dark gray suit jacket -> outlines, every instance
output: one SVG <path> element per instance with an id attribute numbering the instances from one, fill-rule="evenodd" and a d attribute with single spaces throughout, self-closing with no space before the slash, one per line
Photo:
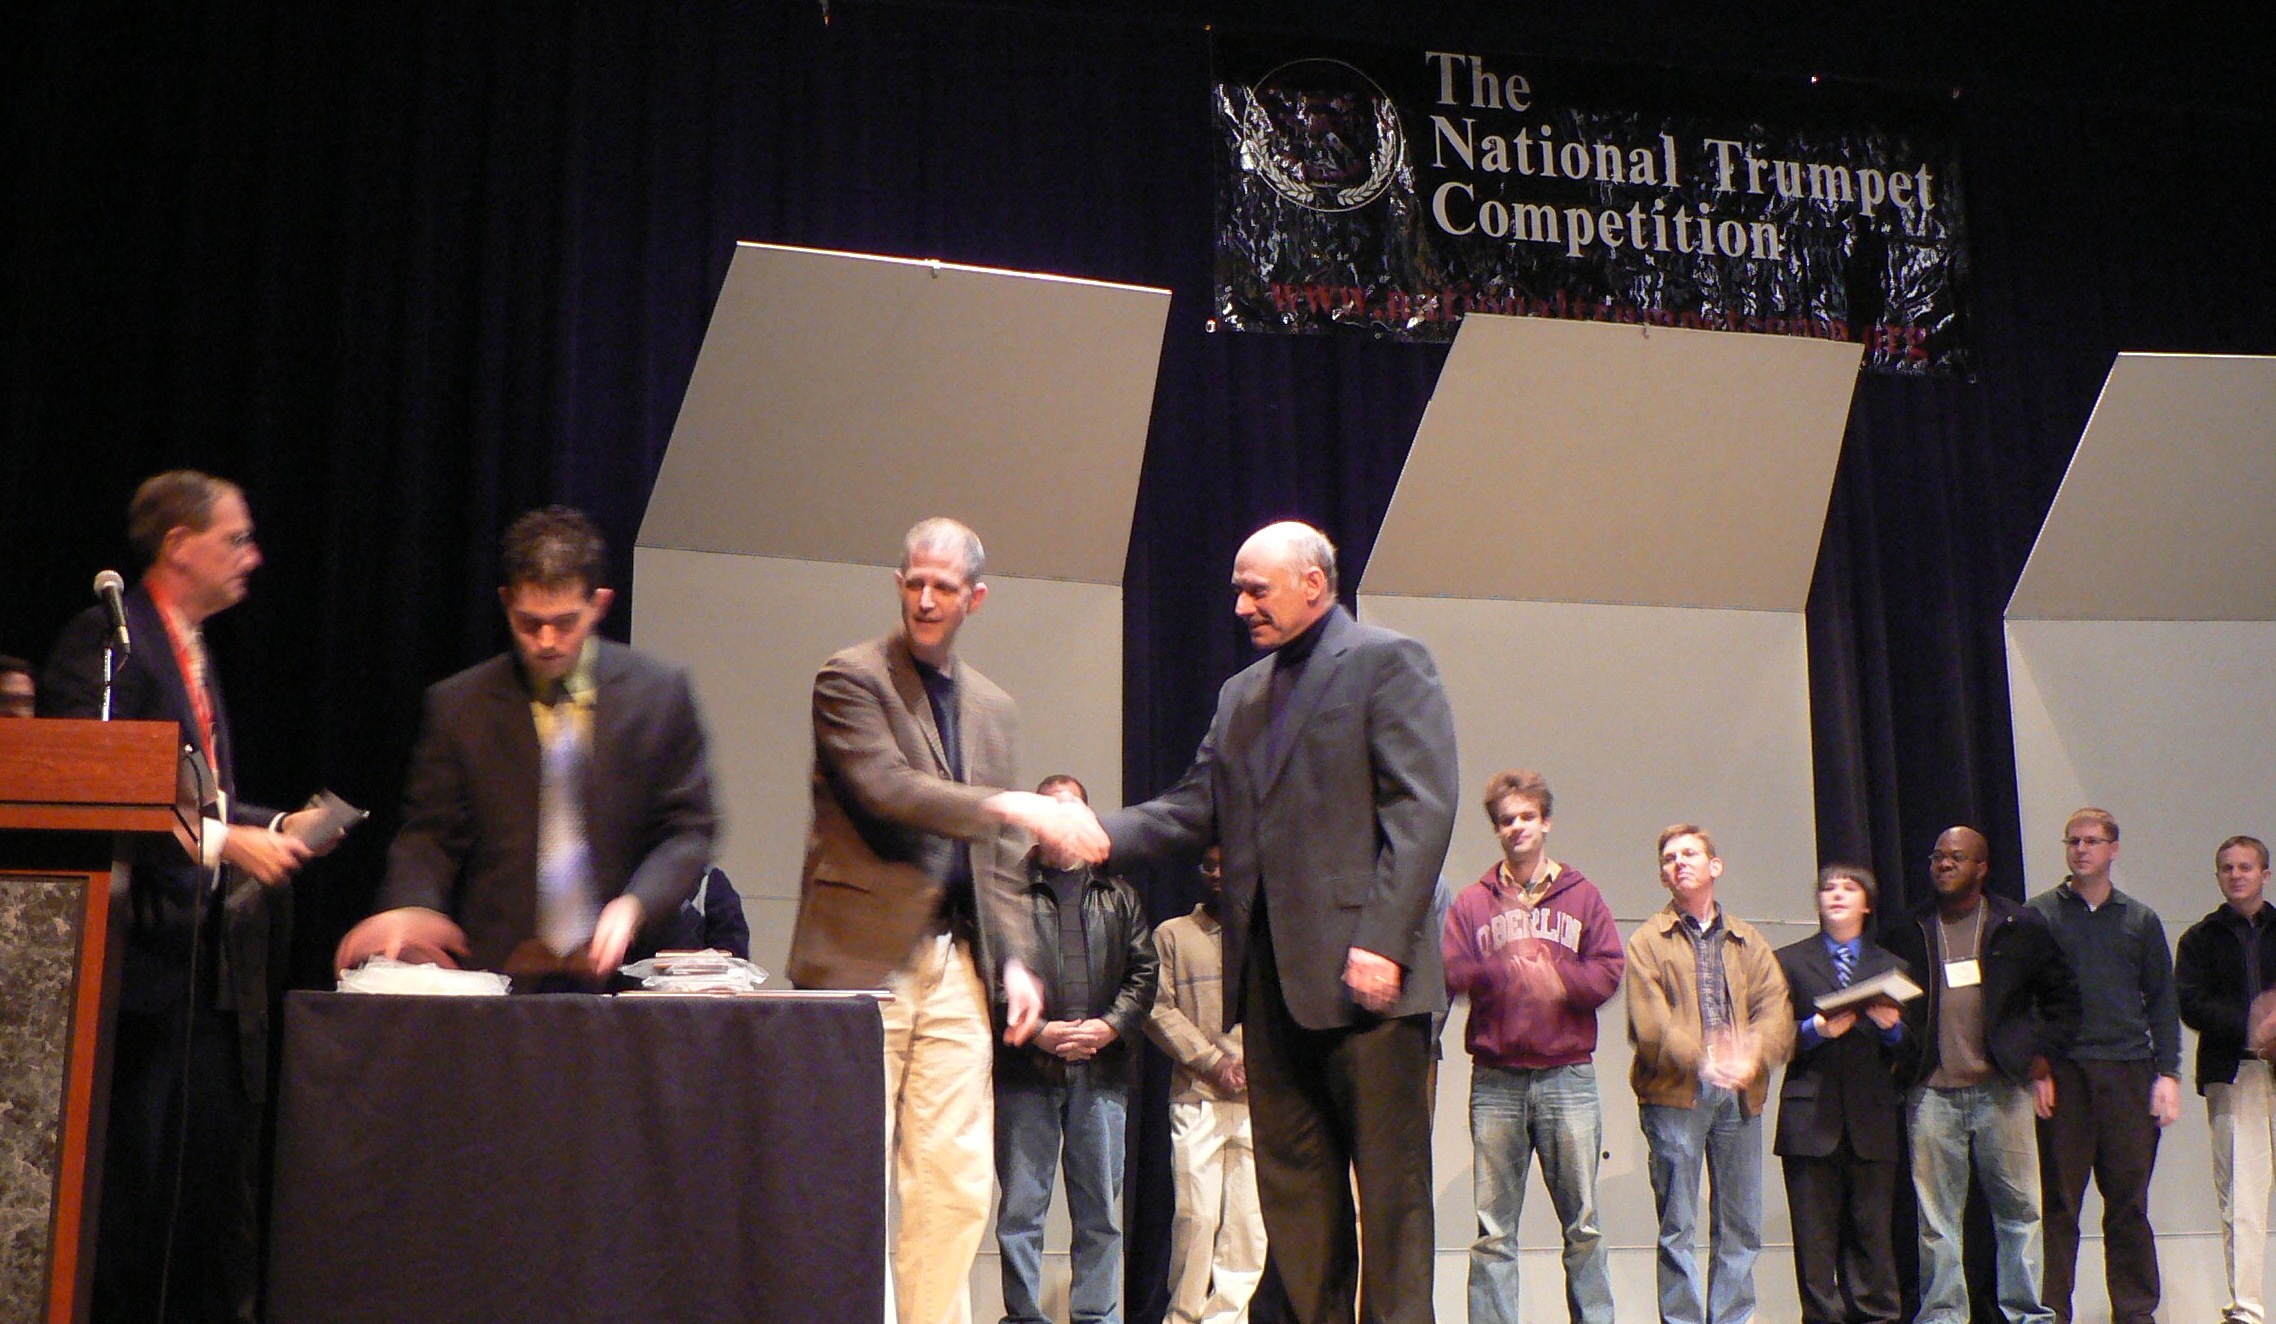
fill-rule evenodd
<path id="1" fill-rule="evenodd" d="M 390 848 L 380 907 L 420 906 L 449 914 L 467 933 L 474 966 L 496 970 L 535 931 L 540 755 L 528 688 L 510 651 L 430 686 L 406 785 L 403 823 Z M 635 950 L 650 950 L 666 935 L 711 862 L 717 822 L 709 784 L 705 736 L 683 671 L 605 639 L 596 657 L 593 743 L 583 803 L 597 894 L 602 904 L 622 893 L 638 897 L 644 915 Z"/>
<path id="2" fill-rule="evenodd" d="M 1241 988 L 1253 912 L 1262 890 L 1284 998 L 1297 1022 L 1314 1030 L 1351 1025 L 1367 1017 L 1341 982 L 1347 951 L 1354 946 L 1388 957 L 1403 967 L 1402 994 L 1388 1016 L 1440 1011 L 1446 1007 L 1440 938 L 1432 919 L 1432 896 L 1449 842 L 1459 789 L 1452 713 L 1429 652 L 1413 639 L 1358 623 L 1339 606 L 1332 608 L 1283 718 L 1291 731 L 1277 762 L 1268 756 L 1269 688 L 1275 660 L 1269 655 L 1225 682 L 1211 726 L 1185 776 L 1159 798 L 1104 817 L 1117 864 L 1222 846 L 1225 988 Z M 1239 1020 L 1240 997 L 1227 993 L 1226 1027 Z"/>
<path id="3" fill-rule="evenodd" d="M 935 919 L 955 852 L 968 850 L 979 912 L 977 963 L 992 992 L 1002 959 L 1027 953 L 1015 904 L 1024 882 L 1025 833 L 1003 826 L 980 807 L 991 795 L 1019 784 L 1014 752 L 1016 709 L 1009 696 L 961 658 L 954 666 L 964 782 L 953 781 L 927 693 L 902 634 L 896 632 L 841 651 L 826 662 L 815 680 L 812 703 L 815 743 L 811 781 L 813 810 L 787 974 L 800 988 L 880 987 Z"/>

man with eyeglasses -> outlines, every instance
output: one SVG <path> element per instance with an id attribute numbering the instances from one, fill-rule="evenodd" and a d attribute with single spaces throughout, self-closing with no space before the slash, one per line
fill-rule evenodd
<path id="1" fill-rule="evenodd" d="M 2171 956 L 2161 919 L 2153 909 L 2115 888 L 2110 874 L 2120 852 L 2118 823 L 2108 811 L 2089 806 L 2072 813 L 2063 835 L 2069 874 L 2062 883 L 2027 903 L 2046 919 L 2078 979 L 2081 993 L 2080 1032 L 2067 1053 L 2052 1060 L 2055 1110 L 2039 1127 L 2047 1249 L 2042 1295 L 2057 1321 L 2070 1321 L 2083 1197 L 2091 1173 L 2103 1199 L 2105 1273 L 2113 1324 L 2149 1324 L 2160 1298 L 2160 1277 L 2147 1197 L 2161 1129 L 2179 1119 L 2179 1019 Z"/>
<path id="2" fill-rule="evenodd" d="M 240 800 L 230 714 L 205 637 L 211 620 L 242 602 L 262 558 L 244 491 L 233 482 L 191 469 L 153 475 L 139 486 L 128 506 L 128 537 L 148 567 L 122 602 L 132 651 L 113 659 L 109 714 L 119 720 L 167 721 L 206 762 L 217 794 L 202 816 L 196 860 L 167 842 L 138 847 L 128 860 L 127 895 L 109 939 L 120 949 L 93 1295 L 95 1321 L 254 1321 L 259 1310 L 259 1158 L 268 1080 L 269 1009 L 282 992 L 292 919 L 291 880 L 313 853 L 279 813 Z M 37 690 L 44 716 L 92 720 L 104 711 L 105 651 L 113 629 L 103 606 L 77 615 L 59 635 Z"/>
<path id="3" fill-rule="evenodd" d="M 1994 1227 L 1998 1308 L 2009 1324 L 2041 1324 L 2054 1318 L 2041 1298 L 2041 1181 L 2033 1116 L 2051 1116 L 2057 1099 L 2051 1064 L 2066 1055 L 2077 1030 L 2080 1002 L 2077 982 L 2043 915 L 2027 905 L 1984 891 L 1989 869 L 1988 843 L 1976 829 L 1956 825 L 1939 836 L 1929 858 L 1934 897 L 1886 935 L 1886 948 L 1924 976 L 1928 995 L 1906 1004 L 1904 1033 L 1918 1048 L 1907 1104 L 1920 1250 L 1921 1301 L 1915 1324 L 1959 1324 L 1971 1318 L 1963 1251 L 1963 1222 L 1971 1164 L 1983 1187 Z"/>

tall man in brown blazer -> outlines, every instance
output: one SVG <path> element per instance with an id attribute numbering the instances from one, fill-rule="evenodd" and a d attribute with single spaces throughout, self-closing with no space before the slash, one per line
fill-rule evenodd
<path id="1" fill-rule="evenodd" d="M 1104 859 L 1106 841 L 1088 811 L 1031 793 L 999 789 L 1017 784 L 1014 701 L 951 650 L 956 633 L 986 598 L 981 541 L 957 521 L 934 518 L 909 530 L 897 576 L 901 628 L 832 656 L 813 685 L 813 813 L 787 974 L 805 988 L 888 987 L 895 996 L 884 1008 L 889 1138 L 899 1210 L 892 1257 L 900 1324 L 962 1324 L 970 1318 L 967 1280 L 988 1216 L 994 1172 L 991 1004 L 1003 1005 L 1005 1040 L 1021 1044 L 1038 1029 L 1042 990 L 1024 960 L 1032 922 L 1022 928 L 1015 910 L 1029 834 L 1089 863 Z"/>

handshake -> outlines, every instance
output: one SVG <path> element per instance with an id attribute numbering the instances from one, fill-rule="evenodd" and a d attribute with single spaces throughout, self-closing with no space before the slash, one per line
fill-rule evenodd
<path id="1" fill-rule="evenodd" d="M 1065 798 L 1020 791 L 1001 791 L 985 800 L 982 807 L 998 820 L 1025 829 L 1038 841 L 1048 862 L 1063 869 L 1077 864 L 1096 865 L 1104 863 L 1110 854 L 1110 843 L 1091 807 L 1071 795 Z"/>

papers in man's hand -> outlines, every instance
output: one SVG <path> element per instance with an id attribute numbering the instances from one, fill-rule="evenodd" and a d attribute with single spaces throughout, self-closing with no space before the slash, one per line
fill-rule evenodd
<path id="1" fill-rule="evenodd" d="M 348 803 L 330 790 L 321 790 L 311 797 L 303 809 L 316 812 L 305 817 L 287 815 L 288 831 L 312 849 L 321 852 L 338 842 L 352 828 L 369 818 L 369 813 Z"/>
<path id="2" fill-rule="evenodd" d="M 2247 1049 L 2256 1056 L 2266 1057 L 2272 1042 L 2276 1042 L 2276 989 L 2261 993 L 2249 1006 L 2247 1024 Z"/>
<path id="3" fill-rule="evenodd" d="M 768 977 L 767 972 L 750 962 L 713 948 L 699 951 L 665 951 L 647 959 L 622 966 L 622 974 L 641 981 L 643 992 L 684 994 L 733 994 L 759 991 Z"/>
<path id="4" fill-rule="evenodd" d="M 1921 996 L 1923 991 L 1903 970 L 1893 969 L 1815 998 L 1815 1005 L 1820 1012 L 1834 1014 L 1847 1010 L 1860 1009 L 1870 1003 L 1885 997 L 1900 1004 Z"/>
<path id="5" fill-rule="evenodd" d="M 337 991 L 348 993 L 474 996 L 498 996 L 509 992 L 510 981 L 504 976 L 485 971 L 448 969 L 432 964 L 414 964 L 376 955 L 361 965 L 340 973 Z"/>

